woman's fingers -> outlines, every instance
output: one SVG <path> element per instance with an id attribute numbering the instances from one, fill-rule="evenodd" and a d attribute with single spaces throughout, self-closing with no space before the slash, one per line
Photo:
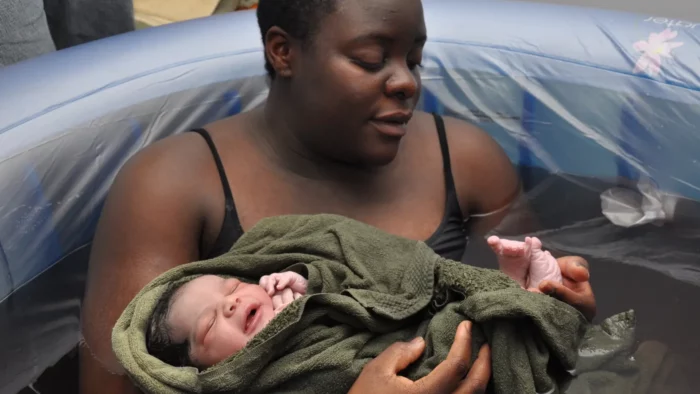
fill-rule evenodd
<path id="1" fill-rule="evenodd" d="M 574 290 L 560 283 L 549 281 L 545 281 L 540 284 L 539 289 L 543 293 L 552 296 L 570 305 L 578 308 L 585 301 L 585 297 Z"/>
<path id="2" fill-rule="evenodd" d="M 441 363 L 427 376 L 415 382 L 397 374 L 420 358 L 425 348 L 425 341 L 418 337 L 409 343 L 394 343 L 366 365 L 351 389 L 350 393 L 380 392 L 390 394 L 480 394 L 485 392 L 491 373 L 491 365 L 489 348 L 485 345 L 480 350 L 477 360 L 470 370 L 471 346 L 471 322 L 463 322 L 458 326 L 454 341 L 446 359 Z"/>
<path id="3" fill-rule="evenodd" d="M 398 342 L 393 344 L 383 351 L 373 360 L 366 364 L 358 378 L 350 389 L 349 394 L 381 393 L 384 394 L 427 394 L 432 392 L 419 389 L 414 382 L 407 378 L 396 375 L 401 371 L 420 358 L 425 348 L 425 342 L 420 338 L 416 338 L 409 343 L 403 342 Z M 449 394 L 447 393 L 434 393 L 437 394 Z"/>
<path id="4" fill-rule="evenodd" d="M 589 281 L 590 275 L 588 265 L 585 259 L 575 256 L 569 256 L 557 259 L 562 273 L 562 279 L 563 283 L 559 283 L 548 281 L 543 281 L 539 286 L 539 290 L 544 293 L 552 296 L 576 308 L 590 321 L 595 317 L 597 308 L 595 298 Z"/>
<path id="5" fill-rule="evenodd" d="M 426 344 L 422 338 L 416 338 L 410 342 L 398 342 L 393 344 L 379 354 L 376 358 L 369 362 L 365 368 L 377 375 L 394 376 L 414 362 L 422 355 Z"/>
<path id="6" fill-rule="evenodd" d="M 462 322 L 458 327 L 453 344 L 446 359 L 441 363 L 428 375 L 416 382 L 420 386 L 422 391 L 433 393 L 451 393 L 460 385 L 470 369 L 471 349 L 471 322 Z"/>
<path id="7" fill-rule="evenodd" d="M 480 350 L 477 358 L 471 368 L 466 378 L 452 394 L 482 394 L 486 392 L 491 375 L 491 354 L 488 344 L 484 344 Z"/>
<path id="8" fill-rule="evenodd" d="M 578 310 L 591 322 L 596 314 L 596 301 L 589 284 L 582 286 L 576 283 L 568 283 L 562 284 L 550 281 L 546 281 L 540 284 L 539 290 L 572 306 Z"/>
<path id="9" fill-rule="evenodd" d="M 577 256 L 568 256 L 557 259 L 563 277 L 577 283 L 586 282 L 590 280 L 589 266 L 586 260 Z"/>

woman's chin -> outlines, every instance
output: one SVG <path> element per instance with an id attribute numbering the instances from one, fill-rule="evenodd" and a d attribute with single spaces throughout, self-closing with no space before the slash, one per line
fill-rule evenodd
<path id="1" fill-rule="evenodd" d="M 374 167 L 380 167 L 388 165 L 392 163 L 396 158 L 399 151 L 399 141 L 392 143 L 385 143 L 368 152 L 364 155 L 363 160 L 366 165 Z"/>

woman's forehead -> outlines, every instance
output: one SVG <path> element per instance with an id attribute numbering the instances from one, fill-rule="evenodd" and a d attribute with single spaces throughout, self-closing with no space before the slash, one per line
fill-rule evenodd
<path id="1" fill-rule="evenodd" d="M 388 36 L 396 40 L 403 38 L 413 40 L 418 36 L 425 36 L 425 28 L 422 7 L 420 0 L 340 0 L 336 12 L 327 17 L 323 24 L 321 35 L 322 40 L 324 34 L 330 33 L 328 29 L 332 30 L 340 37 L 351 39 L 358 37 L 374 35 L 381 35 Z"/>

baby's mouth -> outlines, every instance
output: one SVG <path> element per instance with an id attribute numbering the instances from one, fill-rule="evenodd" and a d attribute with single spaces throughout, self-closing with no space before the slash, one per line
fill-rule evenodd
<path id="1" fill-rule="evenodd" d="M 257 321 L 256 317 L 257 315 L 257 308 L 253 308 L 250 312 L 246 319 L 244 330 L 247 333 L 251 331 L 251 330 L 255 328 Z"/>

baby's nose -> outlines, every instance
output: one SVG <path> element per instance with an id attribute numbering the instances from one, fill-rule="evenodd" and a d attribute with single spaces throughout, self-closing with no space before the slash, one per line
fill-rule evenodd
<path id="1" fill-rule="evenodd" d="M 233 314 L 240 303 L 240 299 L 236 297 L 232 297 L 228 298 L 224 306 L 224 313 L 228 316 L 232 315 Z"/>

